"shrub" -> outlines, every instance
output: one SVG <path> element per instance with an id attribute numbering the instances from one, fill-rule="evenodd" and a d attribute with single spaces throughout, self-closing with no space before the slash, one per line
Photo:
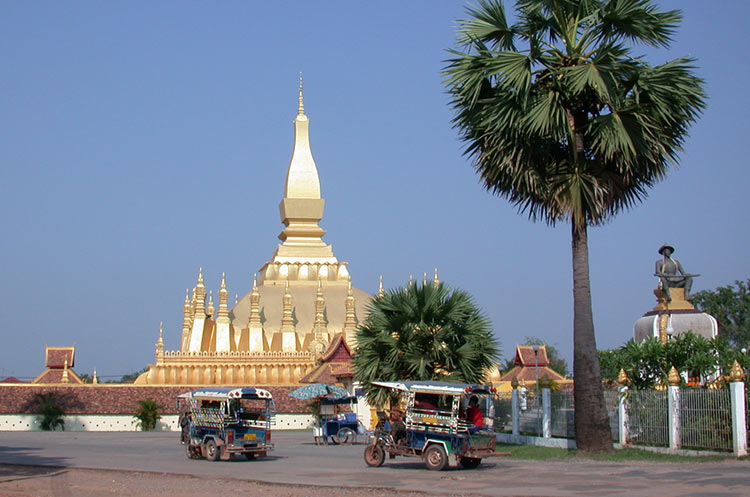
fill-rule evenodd
<path id="1" fill-rule="evenodd" d="M 63 409 L 59 406 L 60 400 L 53 392 L 47 392 L 43 393 L 36 393 L 26 407 L 27 411 L 40 415 L 39 420 L 40 428 L 45 431 L 53 431 L 59 428 L 64 431 L 64 421 L 62 417 L 64 413 Z"/>
<path id="2" fill-rule="evenodd" d="M 139 407 L 134 416 L 139 420 L 138 425 L 143 431 L 152 431 L 156 426 L 156 424 L 161 417 L 157 411 L 163 407 L 151 398 L 147 398 L 138 402 Z"/>

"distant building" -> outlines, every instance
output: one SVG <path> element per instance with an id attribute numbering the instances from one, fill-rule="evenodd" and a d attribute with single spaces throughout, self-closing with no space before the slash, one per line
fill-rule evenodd
<path id="1" fill-rule="evenodd" d="M 84 384 L 83 380 L 72 370 L 75 364 L 75 346 L 63 347 L 55 347 L 45 346 L 45 365 L 47 369 L 30 383 L 37 384 Z"/>
<path id="2" fill-rule="evenodd" d="M 536 383 L 537 379 L 549 379 L 559 383 L 567 383 L 572 382 L 549 367 L 550 362 L 548 358 L 546 346 L 539 346 L 535 352 L 534 346 L 517 345 L 514 360 L 514 368 L 500 376 L 499 382 L 510 382 L 514 380 L 527 383 Z"/>

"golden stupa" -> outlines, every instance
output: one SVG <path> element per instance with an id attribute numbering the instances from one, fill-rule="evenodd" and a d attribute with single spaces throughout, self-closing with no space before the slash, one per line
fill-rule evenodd
<path id="1" fill-rule="evenodd" d="M 218 311 L 214 307 L 212 293 L 207 294 L 201 270 L 191 296 L 186 290 L 180 350 L 165 352 L 161 327 L 156 347 L 156 363 L 136 379 L 136 384 L 248 384 L 271 385 L 295 384 L 316 366 L 316 359 L 324 354 L 334 336 L 341 333 L 351 347 L 358 321 L 364 318 L 371 295 L 353 286 L 346 262 L 339 262 L 330 246 L 322 240 L 325 231 L 318 224 L 323 216 L 325 200 L 321 197 L 319 176 L 309 143 L 309 121 L 304 111 L 302 81 L 300 77 L 298 113 L 294 121 L 295 136 L 293 152 L 288 168 L 283 197 L 279 206 L 282 223 L 286 226 L 278 236 L 281 241 L 271 259 L 259 269 L 259 275 L 253 278 L 251 291 L 236 300 L 232 310 L 228 308 L 226 278 L 222 273 Z"/>

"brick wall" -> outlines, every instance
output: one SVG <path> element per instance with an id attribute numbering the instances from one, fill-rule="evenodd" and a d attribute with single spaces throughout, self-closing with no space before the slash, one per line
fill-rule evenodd
<path id="1" fill-rule="evenodd" d="M 0 385 L 0 414 L 19 414 L 28 412 L 26 407 L 36 393 L 52 392 L 58 397 L 60 406 L 66 414 L 132 414 L 137 410 L 139 401 L 150 397 L 162 406 L 161 414 L 176 414 L 176 399 L 178 395 L 202 387 L 198 386 L 162 386 L 111 385 L 107 384 L 91 385 L 51 385 L 11 384 L 9 385 Z M 302 401 L 288 396 L 289 392 L 297 388 L 297 386 L 263 386 L 262 388 L 272 392 L 278 413 L 309 413 L 305 405 L 309 401 Z"/>

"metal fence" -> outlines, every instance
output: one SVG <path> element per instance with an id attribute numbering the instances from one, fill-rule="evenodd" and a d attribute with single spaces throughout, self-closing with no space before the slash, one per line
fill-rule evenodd
<path id="1" fill-rule="evenodd" d="M 629 403 L 628 416 L 630 439 L 630 443 L 641 445 L 660 446 L 668 446 L 669 442 L 668 433 L 668 407 L 667 392 L 663 390 L 630 390 L 628 399 Z"/>
<path id="2" fill-rule="evenodd" d="M 552 437 L 575 438 L 574 396 L 571 391 L 563 392 L 551 392 L 551 424 L 550 428 Z"/>
<path id="3" fill-rule="evenodd" d="M 681 389 L 680 396 L 681 430 L 680 436 L 683 448 L 694 448 L 724 450 L 733 450 L 732 431 L 731 399 L 729 389 L 704 390 L 700 389 Z"/>
<path id="4" fill-rule="evenodd" d="M 519 427 L 521 434 L 542 436 L 542 404 L 541 391 L 538 396 L 534 390 L 530 390 L 526 392 L 525 399 L 520 402 Z"/>

